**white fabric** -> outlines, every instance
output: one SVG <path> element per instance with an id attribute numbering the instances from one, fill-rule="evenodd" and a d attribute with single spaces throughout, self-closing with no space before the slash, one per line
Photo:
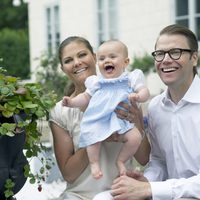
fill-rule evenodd
<path id="1" fill-rule="evenodd" d="M 113 198 L 110 193 L 110 191 L 106 191 L 102 192 L 96 195 L 92 200 L 113 200 Z"/>
<path id="2" fill-rule="evenodd" d="M 156 97 L 151 101 L 148 109 L 149 115 L 148 114 L 149 122 L 149 134 L 151 141 L 152 147 L 149 165 L 145 171 L 145 175 L 150 182 L 153 195 L 153 200 L 165 200 L 176 199 L 182 197 L 192 197 L 200 199 L 200 78 L 196 75 L 190 87 L 185 95 L 180 102 L 176 105 L 169 99 L 167 91 Z"/>
<path id="3" fill-rule="evenodd" d="M 107 80 L 113 81 L 117 80 L 128 75 L 128 78 L 130 83 L 130 87 L 134 89 L 134 91 L 137 91 L 143 87 L 147 87 L 145 85 L 145 78 L 143 73 L 140 69 L 136 69 L 130 72 L 125 71 L 125 72 L 120 75 L 120 76 L 116 78 L 109 79 Z M 85 84 L 86 88 L 86 92 L 92 96 L 99 88 L 100 87 L 99 83 L 99 79 L 101 79 L 103 78 L 102 75 L 97 75 L 99 76 L 93 75 L 91 76 L 90 76 L 86 79 Z"/>
<path id="4" fill-rule="evenodd" d="M 134 91 L 134 88 L 130 87 L 131 83 L 134 87 L 138 87 L 145 86 L 144 79 L 140 78 L 144 76 L 141 70 L 135 70 L 129 73 L 125 72 L 119 77 L 108 79 L 104 78 L 101 76 L 96 76 L 94 75 L 87 78 L 86 83 L 86 91 L 92 96 L 88 105 L 84 113 L 80 127 L 81 129 L 80 134 L 79 147 L 86 147 L 95 143 L 103 141 L 111 135 L 116 132 L 119 134 L 124 134 L 128 131 L 132 129 L 134 125 L 128 121 L 123 119 L 118 118 L 115 111 L 118 106 L 120 102 L 128 102 L 128 95 Z M 129 80 L 131 76 L 132 80 Z"/>
<path id="5" fill-rule="evenodd" d="M 76 181 L 72 184 L 68 184 L 66 189 L 62 195 L 59 199 L 72 199 L 71 195 L 75 199 L 77 198 L 83 200 L 92 200 L 93 196 L 100 192 L 110 189 L 111 184 L 118 174 L 117 168 L 115 164 L 117 157 L 122 145 L 121 143 L 109 142 L 102 142 L 100 161 L 103 172 L 103 176 L 100 180 L 95 180 L 91 175 L 89 165 L 86 169 Z M 51 111 L 50 120 L 67 131 L 68 131 L 73 140 L 75 148 L 75 152 L 78 148 L 79 142 L 80 122 L 82 118 L 83 113 L 77 108 L 73 108 L 63 107 L 61 101 L 56 104 L 55 108 Z M 130 160 L 127 164 L 127 168 L 133 168 L 132 163 Z"/>

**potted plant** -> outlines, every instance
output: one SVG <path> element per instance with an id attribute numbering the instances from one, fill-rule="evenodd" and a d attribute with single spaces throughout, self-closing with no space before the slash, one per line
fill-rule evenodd
<path id="1" fill-rule="evenodd" d="M 40 181 L 44 179 L 46 170 L 50 169 L 52 163 L 51 160 L 40 158 L 42 166 L 38 174 L 32 174 L 28 161 L 30 158 L 37 157 L 46 148 L 42 145 L 41 138 L 42 134 L 39 128 L 38 122 L 41 120 L 48 120 L 49 110 L 55 105 L 56 99 L 55 92 L 45 93 L 40 83 L 27 83 L 23 84 L 19 78 L 6 75 L 6 70 L 0 67 L 0 174 L 1 177 L 0 182 L 0 199 L 5 199 L 12 196 L 19 191 L 28 177 L 31 183 L 37 182 L 40 186 Z"/>

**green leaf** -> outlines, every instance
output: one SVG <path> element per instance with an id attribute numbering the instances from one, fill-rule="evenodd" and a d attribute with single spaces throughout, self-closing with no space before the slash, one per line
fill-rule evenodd
<path id="1" fill-rule="evenodd" d="M 1 111 L 5 110 L 4 106 L 0 105 L 0 111 Z"/>
<path id="2" fill-rule="evenodd" d="M 40 169 L 40 173 L 43 174 L 44 174 L 45 170 L 44 167 L 41 167 Z"/>
<path id="3" fill-rule="evenodd" d="M 1 90 L 1 94 L 6 95 L 8 95 L 10 91 L 11 90 L 7 87 L 2 87 L 4 88 L 1 88 L 0 92 Z"/>
<path id="4" fill-rule="evenodd" d="M 7 179 L 5 185 L 6 188 L 13 188 L 15 184 L 11 179 Z"/>
<path id="5" fill-rule="evenodd" d="M 12 132 L 15 130 L 16 126 L 16 124 L 12 123 L 2 123 L 0 129 L 0 133 L 3 133 L 3 135 L 13 136 L 16 135 Z"/>
<path id="6" fill-rule="evenodd" d="M 14 106 L 10 105 L 9 101 L 8 103 L 5 103 L 4 106 L 7 111 L 9 111 L 13 112 L 16 108 L 16 106 Z"/>
<path id="7" fill-rule="evenodd" d="M 14 123 L 2 123 L 1 126 L 6 129 L 9 130 L 14 131 L 14 130 L 16 126 L 16 124 Z"/>
<path id="8" fill-rule="evenodd" d="M 19 80 L 21 80 L 17 77 L 9 76 L 6 77 L 7 81 L 7 82 L 14 83 L 15 83 Z"/>
<path id="9" fill-rule="evenodd" d="M 12 132 L 10 131 L 9 131 L 6 133 L 6 135 L 12 137 L 16 135 Z"/>
<path id="10" fill-rule="evenodd" d="M 8 198 L 14 195 L 13 191 L 12 190 L 15 185 L 15 184 L 11 179 L 7 179 L 5 185 L 4 185 L 6 189 L 4 192 L 5 197 Z"/>
<path id="11" fill-rule="evenodd" d="M 36 108 L 39 106 L 36 104 L 34 104 L 30 101 L 22 101 L 21 103 L 24 108 Z"/>
<path id="12" fill-rule="evenodd" d="M 3 110 L 5 111 L 2 111 L 3 116 L 8 117 L 6 118 L 12 117 L 14 113 L 8 110 Z"/>
<path id="13" fill-rule="evenodd" d="M 50 165 L 46 165 L 46 169 L 50 170 L 51 168 L 51 166 Z"/>
<path id="14" fill-rule="evenodd" d="M 30 167 L 27 163 L 24 167 L 24 173 L 25 177 L 28 177 L 28 175 L 29 177 Z"/>
<path id="15" fill-rule="evenodd" d="M 18 103 L 17 99 L 13 99 L 15 100 L 9 100 L 7 103 L 12 106 L 16 106 Z"/>
<path id="16" fill-rule="evenodd" d="M 32 184 L 33 184 L 37 181 L 36 180 L 34 177 L 32 178 L 28 181 Z"/>
<path id="17" fill-rule="evenodd" d="M 32 152 L 29 150 L 26 151 L 26 156 L 27 158 L 31 158 L 32 156 Z"/>
<path id="18" fill-rule="evenodd" d="M 9 190 L 5 190 L 4 193 L 5 197 L 8 198 L 14 195 L 13 191 Z"/>
<path id="19" fill-rule="evenodd" d="M 45 112 L 41 109 L 38 109 L 35 113 L 40 119 L 42 117 L 45 116 Z"/>

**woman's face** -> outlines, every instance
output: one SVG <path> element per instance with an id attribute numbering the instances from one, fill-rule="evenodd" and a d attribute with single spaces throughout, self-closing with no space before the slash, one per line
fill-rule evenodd
<path id="1" fill-rule="evenodd" d="M 75 85 L 77 87 L 83 87 L 83 85 L 87 77 L 96 74 L 96 58 L 95 54 L 92 54 L 90 50 L 86 47 L 84 43 L 74 41 L 69 44 L 63 48 L 62 55 L 62 68 L 63 72 L 67 74 L 67 75 L 72 81 Z"/>

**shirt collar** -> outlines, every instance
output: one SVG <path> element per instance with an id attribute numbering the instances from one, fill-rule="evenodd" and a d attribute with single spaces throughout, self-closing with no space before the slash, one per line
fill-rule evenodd
<path id="1" fill-rule="evenodd" d="M 195 75 L 195 76 L 190 87 L 189 87 L 188 91 L 187 91 L 182 99 L 182 100 L 193 103 L 200 103 L 200 79 L 198 75 Z M 170 95 L 169 97 L 168 89 L 167 89 L 163 92 L 162 97 L 163 95 L 163 103 L 166 103 L 170 101 L 171 103 Z"/>
<path id="2" fill-rule="evenodd" d="M 200 79 L 198 75 L 195 75 L 195 76 L 191 85 L 186 93 L 183 98 L 183 100 L 193 103 L 200 103 Z"/>

